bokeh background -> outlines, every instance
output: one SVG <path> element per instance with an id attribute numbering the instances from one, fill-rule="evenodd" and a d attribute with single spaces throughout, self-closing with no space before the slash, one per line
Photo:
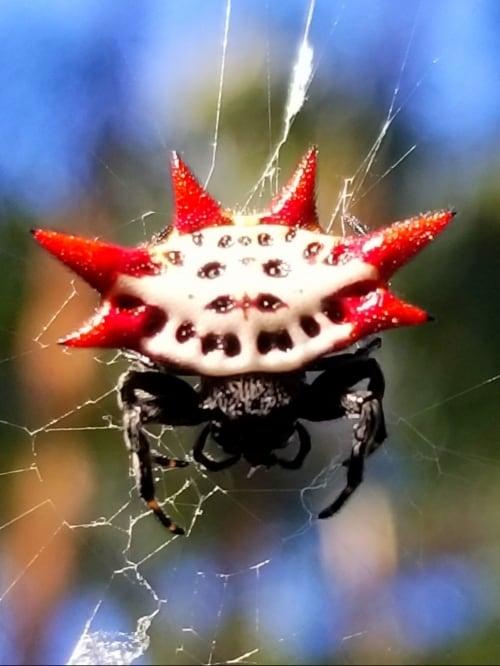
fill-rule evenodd
<path id="1" fill-rule="evenodd" d="M 312 142 L 320 146 L 318 205 L 323 220 L 329 221 L 347 177 L 354 175 L 378 137 L 392 107 L 397 112 L 368 175 L 347 208 L 371 228 L 428 209 L 454 205 L 460 213 L 451 229 L 395 280 L 397 292 L 436 315 L 434 326 L 386 333 L 378 357 L 386 372 L 389 441 L 369 463 L 366 483 L 339 516 L 318 526 L 309 516 L 335 495 L 344 477 L 338 464 L 349 445 L 348 424 L 314 426 L 315 450 L 300 473 L 268 472 L 247 479 L 244 468 L 206 477 L 198 468 L 158 475 L 158 493 L 176 519 L 190 529 L 188 538 L 170 540 L 137 500 L 120 434 L 114 387 L 127 361 L 111 354 L 62 350 L 54 341 L 89 316 L 96 296 L 32 244 L 28 229 L 42 225 L 136 245 L 164 227 L 171 213 L 168 154 L 176 148 L 204 181 L 215 158 L 210 191 L 228 206 L 244 203 L 281 134 L 288 87 L 311 5 L 304 1 L 250 1 L 84 0 L 35 2 L 4 0 L 0 8 L 0 341 L 0 662 L 5 663 L 66 663 L 82 636 L 87 637 L 88 660 L 103 663 L 252 663 L 496 663 L 500 657 L 500 498 L 498 304 L 500 229 L 500 6 L 497 0 L 411 0 L 316 0 L 308 40 L 314 51 L 314 74 L 304 105 L 283 148 L 275 178 L 266 181 L 250 205 L 263 205 Z M 165 451 L 184 456 L 193 440 L 193 432 L 154 431 Z M 216 152 L 214 142 L 226 19 L 229 26 Z M 84 662 L 82 641 L 75 661 Z"/>

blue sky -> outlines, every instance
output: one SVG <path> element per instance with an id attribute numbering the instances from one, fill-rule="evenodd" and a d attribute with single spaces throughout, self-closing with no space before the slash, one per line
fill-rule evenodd
<path id="1" fill-rule="evenodd" d="M 178 131 L 183 113 L 174 102 L 179 90 L 196 87 L 218 71 L 225 2 L 204 3 L 200 0 L 169 4 L 158 0 L 101 3 L 95 0 L 28 2 L 5 0 L 0 17 L 0 85 L 2 92 L 2 112 L 0 116 L 0 196 L 35 211 L 52 211 L 81 196 L 92 187 L 93 173 L 103 141 L 112 141 L 131 149 L 159 143 L 168 146 Z M 500 89 L 499 42 L 500 8 L 495 0 L 448 0 L 395 3 L 391 0 L 337 2 L 318 0 L 311 31 L 312 41 L 321 58 L 316 75 L 323 85 L 362 98 L 370 91 L 389 103 L 406 49 L 412 40 L 406 68 L 401 80 L 401 101 L 422 81 L 404 108 L 404 121 L 411 125 L 416 135 L 442 153 L 485 156 L 498 142 L 498 114 Z M 307 2 L 270 3 L 234 0 L 227 65 L 245 58 L 245 49 L 268 47 L 274 69 L 289 71 L 294 50 L 303 30 Z M 339 23 L 330 35 L 336 18 Z"/>

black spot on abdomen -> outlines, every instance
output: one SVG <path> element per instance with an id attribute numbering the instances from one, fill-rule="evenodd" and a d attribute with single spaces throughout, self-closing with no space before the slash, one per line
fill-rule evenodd
<path id="1" fill-rule="evenodd" d="M 345 321 L 346 315 L 343 305 L 342 301 L 338 298 L 334 297 L 327 297 L 322 302 L 322 310 L 323 314 L 327 316 L 329 320 L 333 323 L 340 324 Z"/>
<path id="2" fill-rule="evenodd" d="M 219 262 L 213 261 L 214 262 L 209 262 L 201 267 L 198 271 L 198 277 L 205 279 L 213 279 L 220 276 L 224 270 L 225 266 Z"/>
<path id="3" fill-rule="evenodd" d="M 123 310 L 131 310 L 145 305 L 144 301 L 137 297 L 131 295 L 125 294 L 118 294 L 111 298 L 113 305 Z"/>
<path id="4" fill-rule="evenodd" d="M 222 295 L 217 297 L 205 306 L 206 309 L 213 310 L 220 314 L 224 314 L 229 312 L 233 310 L 235 306 L 234 300 L 231 296 L 227 295 Z"/>
<path id="5" fill-rule="evenodd" d="M 238 355 L 241 351 L 241 345 L 238 337 L 233 333 L 219 334 L 213 333 L 209 333 L 201 338 L 201 350 L 204 355 L 206 355 L 213 351 L 222 350 L 227 356 L 232 357 Z"/>
<path id="6" fill-rule="evenodd" d="M 173 250 L 171 250 L 166 252 L 166 257 L 171 264 L 177 266 L 182 266 L 184 261 L 183 254 L 179 251 Z"/>
<path id="7" fill-rule="evenodd" d="M 184 343 L 195 336 L 196 334 L 195 328 L 192 322 L 188 321 L 185 321 L 177 328 L 176 333 L 176 340 L 180 343 Z"/>
<path id="8" fill-rule="evenodd" d="M 323 245 L 318 242 L 310 242 L 306 247 L 304 251 L 304 259 L 311 260 L 315 259 L 322 249 Z"/>
<path id="9" fill-rule="evenodd" d="M 227 234 L 225 234 L 220 238 L 218 242 L 218 246 L 222 248 L 227 248 L 232 246 L 234 242 L 234 241 L 231 235 Z"/>
<path id="10" fill-rule="evenodd" d="M 146 308 L 146 318 L 143 322 L 141 329 L 141 335 L 145 337 L 151 337 L 160 332 L 168 321 L 167 313 L 160 308 L 155 306 L 147 305 L 139 298 L 128 294 L 117 294 L 110 298 L 113 306 L 118 308 L 123 311 L 135 312 L 139 313 L 142 309 Z"/>
<path id="11" fill-rule="evenodd" d="M 321 330 L 320 326 L 316 320 L 311 316 L 305 316 L 300 317 L 300 325 L 303 331 L 310 337 L 315 337 L 319 334 Z"/>
<path id="12" fill-rule="evenodd" d="M 229 333 L 224 335 L 223 340 L 223 348 L 227 356 L 232 357 L 238 355 L 241 351 L 241 344 L 238 337 L 234 333 Z"/>
<path id="13" fill-rule="evenodd" d="M 275 312 L 281 308 L 286 307 L 286 305 L 281 299 L 276 296 L 272 294 L 267 293 L 259 294 L 255 301 L 255 305 L 260 311 L 265 312 Z"/>
<path id="14" fill-rule="evenodd" d="M 209 333 L 201 338 L 201 349 L 203 354 L 205 355 L 213 351 L 222 347 L 221 342 L 221 336 L 213 333 Z"/>
<path id="15" fill-rule="evenodd" d="M 262 246 L 268 246 L 272 244 L 273 240 L 270 234 L 266 233 L 260 233 L 258 236 L 258 243 Z"/>
<path id="16" fill-rule="evenodd" d="M 293 342 L 290 335 L 286 329 L 282 329 L 273 332 L 267 331 L 261 331 L 257 338 L 257 348 L 259 352 L 264 355 L 268 353 L 273 349 L 278 349 L 285 352 L 293 348 Z"/>
<path id="17" fill-rule="evenodd" d="M 148 319 L 142 330 L 142 334 L 146 337 L 151 337 L 155 335 L 161 331 L 164 327 L 168 319 L 167 315 L 159 308 L 153 306 L 149 306 L 149 312 Z"/>
<path id="18" fill-rule="evenodd" d="M 288 264 L 279 259 L 273 259 L 268 261 L 263 264 L 263 269 L 266 274 L 272 277 L 286 277 L 290 271 L 290 268 Z"/>

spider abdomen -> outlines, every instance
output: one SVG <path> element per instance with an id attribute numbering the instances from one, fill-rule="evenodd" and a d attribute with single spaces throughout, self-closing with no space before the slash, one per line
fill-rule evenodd
<path id="1" fill-rule="evenodd" d="M 154 247 L 151 252 L 160 267 L 158 274 L 139 277 L 121 276 L 115 287 L 117 292 L 125 292 L 166 313 L 166 322 L 161 330 L 143 341 L 142 352 L 157 361 L 188 367 L 203 375 L 220 376 L 249 372 L 283 372 L 296 370 L 314 358 L 347 343 L 353 328 L 352 321 L 332 321 L 324 307 L 325 298 L 362 281 L 367 282 L 376 278 L 376 271 L 372 266 L 359 260 L 333 266 L 328 260 L 339 238 L 300 229 L 287 241 L 288 228 L 276 225 L 261 225 L 230 232 L 226 228 L 215 227 L 198 234 L 196 244 L 190 235 L 171 234 L 165 242 Z M 307 249 L 318 243 L 318 236 L 322 236 L 321 247 L 312 262 Z M 221 240 L 231 244 L 221 249 Z M 180 262 L 179 257 L 189 258 Z"/>
<path id="2" fill-rule="evenodd" d="M 387 287 L 393 273 L 439 234 L 453 217 L 453 212 L 444 210 L 417 216 L 364 236 L 338 237 L 323 233 L 317 219 L 314 196 L 317 152 L 313 147 L 305 156 L 289 183 L 273 200 L 269 208 L 261 213 L 245 214 L 225 210 L 201 186 L 176 154 L 171 167 L 176 211 L 171 229 L 136 249 L 37 229 L 34 238 L 102 293 L 102 304 L 89 324 L 61 341 L 69 347 L 121 347 L 133 350 L 168 368 L 206 376 L 221 377 L 249 373 L 286 373 L 304 369 L 315 359 L 346 348 L 366 336 L 391 327 L 420 324 L 428 320 L 425 311 L 399 300 Z"/>

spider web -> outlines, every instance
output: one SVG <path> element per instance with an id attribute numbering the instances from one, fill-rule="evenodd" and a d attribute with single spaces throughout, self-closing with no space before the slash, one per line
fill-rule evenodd
<path id="1" fill-rule="evenodd" d="M 491 537 L 478 546 L 493 515 L 485 509 L 481 527 L 473 519 L 474 493 L 487 506 L 495 501 L 494 490 L 483 490 L 487 471 L 500 466 L 493 446 L 477 447 L 476 433 L 492 439 L 494 418 L 500 375 L 484 362 L 465 376 L 455 371 L 471 350 L 465 343 L 451 370 L 427 362 L 445 340 L 438 331 L 400 331 L 385 342 L 380 359 L 388 380 L 386 407 L 390 440 L 368 464 L 368 479 L 351 503 L 335 518 L 318 525 L 313 517 L 344 485 L 342 462 L 350 445 L 350 423 L 321 424 L 312 429 L 314 449 L 303 469 L 292 474 L 271 470 L 249 477 L 243 466 L 212 475 L 192 462 L 188 469 L 156 473 L 157 494 L 167 513 L 186 528 L 186 537 L 167 536 L 138 499 L 123 447 L 116 398 L 116 381 L 128 363 L 123 356 L 64 351 L 52 342 L 93 306 L 87 290 L 47 263 L 47 288 L 29 300 L 18 328 L 4 331 L 6 341 L 16 335 L 16 352 L 0 360 L 5 384 L 18 382 L 11 396 L 6 388 L 0 431 L 11 452 L 0 469 L 6 504 L 0 516 L 0 584 L 1 652 L 6 660 L 38 655 L 72 664 L 189 663 L 305 663 L 334 661 L 396 663 L 430 653 L 453 662 L 451 647 L 494 615 L 489 558 L 499 538 Z M 317 23 L 325 18 L 325 5 L 311 0 L 300 5 L 302 19 L 292 48 L 281 46 L 290 58 L 285 95 L 274 93 L 274 66 L 284 57 L 274 42 L 272 5 L 265 3 L 264 69 L 257 74 L 265 82 L 268 146 L 253 188 L 239 197 L 247 209 L 278 189 L 284 152 L 295 146 L 294 131 L 321 90 L 313 87 L 351 6 L 340 2 L 329 7 L 328 29 L 317 33 Z M 405 168 L 417 145 L 411 141 L 396 155 L 383 152 L 399 120 L 439 61 L 431 52 L 426 70 L 414 72 L 412 53 L 426 16 L 420 2 L 406 26 L 390 98 L 373 142 L 362 147 L 352 168 L 335 172 L 336 194 L 324 207 L 329 230 L 339 233 L 364 233 L 355 216 L 381 204 L 371 197 Z M 225 116 L 241 57 L 234 39 L 238 2 L 227 0 L 217 8 L 222 20 L 214 39 L 215 117 L 204 137 L 208 156 L 206 182 L 214 183 L 235 150 Z M 160 428 L 149 431 L 157 450 L 171 457 L 188 458 L 194 435 L 191 430 Z M 125 231 L 134 243 L 157 232 L 165 215 L 150 210 L 127 222 Z M 17 250 L 1 250 L 12 269 L 12 293 L 20 293 L 20 275 L 28 260 Z M 101 165 L 121 187 L 134 188 L 108 159 Z M 427 276 L 418 295 L 427 299 L 432 283 Z M 415 207 L 427 206 L 425 187 Z M 255 40 L 255 26 L 248 25 L 248 42 Z M 444 267 L 435 279 L 446 281 Z M 442 321 L 446 336 L 453 329 Z"/>

